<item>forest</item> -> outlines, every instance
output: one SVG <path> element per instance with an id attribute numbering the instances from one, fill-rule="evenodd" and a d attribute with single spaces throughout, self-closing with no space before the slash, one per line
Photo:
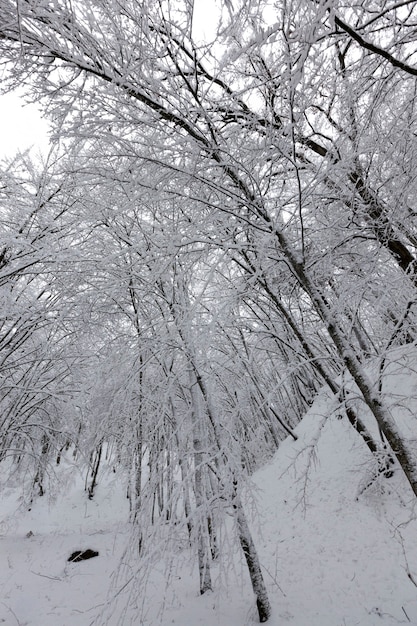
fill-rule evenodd
<path id="1" fill-rule="evenodd" d="M 231 517 L 255 595 L 259 621 L 266 622 L 272 614 L 265 579 L 242 494 L 250 477 L 270 459 L 285 439 L 298 440 L 296 427 L 323 388 L 372 464 L 374 474 L 387 482 L 397 472 L 417 497 L 417 424 L 405 428 L 392 409 L 392 386 L 385 384 L 393 353 L 414 347 L 417 336 L 417 208 L 417 4 L 409 0 L 0 0 L 0 70 L 2 94 L 18 90 L 40 107 L 51 127 L 49 152 L 39 159 L 29 151 L 4 158 L 0 165 L 0 464 L 3 483 L 18 478 L 26 507 L 63 487 L 56 486 L 56 468 L 68 457 L 84 472 L 86 499 L 95 500 L 102 463 L 110 464 L 127 499 L 136 559 L 145 559 L 159 542 L 182 534 L 194 552 L 201 596 L 214 589 L 211 570 L 222 549 L 222 529 Z M 397 405 L 407 402 L 399 393 Z"/>

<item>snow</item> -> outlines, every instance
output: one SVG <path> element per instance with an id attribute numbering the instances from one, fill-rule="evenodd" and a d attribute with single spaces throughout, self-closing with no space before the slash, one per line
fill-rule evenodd
<path id="1" fill-rule="evenodd" d="M 323 391 L 297 428 L 298 441 L 287 439 L 246 488 L 244 499 L 273 608 L 270 626 L 373 626 L 417 623 L 417 528 L 415 499 L 399 468 L 391 479 L 374 477 L 375 466 L 368 450 L 344 418 L 340 418 L 333 399 Z M 117 474 L 109 471 L 101 475 L 95 498 L 88 501 L 82 475 L 68 464 L 61 472 L 74 472 L 63 495 L 38 498 L 28 511 L 17 484 L 4 487 L 0 511 L 0 582 L 2 593 L 0 604 L 0 624 L 27 626 L 67 626 L 110 625 L 247 626 L 258 623 L 256 609 L 246 567 L 234 536 L 232 519 L 222 532 L 222 559 L 213 567 L 214 591 L 201 597 L 198 593 L 198 574 L 193 551 L 183 546 L 167 547 L 162 543 L 153 560 L 142 563 L 134 549 L 134 536 L 128 520 L 128 503 Z M 411 434 L 416 407 L 416 359 L 398 353 L 385 368 L 384 390 L 390 394 L 392 414 Z M 99 551 L 99 557 L 78 563 L 66 562 L 73 550 L 88 548 Z"/>

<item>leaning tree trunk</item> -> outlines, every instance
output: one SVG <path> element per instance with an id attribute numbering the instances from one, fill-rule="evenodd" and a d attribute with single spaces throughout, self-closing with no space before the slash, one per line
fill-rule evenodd
<path id="1" fill-rule="evenodd" d="M 343 387 L 339 386 L 334 380 L 333 376 L 329 373 L 318 356 L 311 347 L 305 336 L 299 328 L 293 317 L 270 286 L 265 276 L 260 276 L 256 269 L 247 257 L 243 255 L 247 265 L 246 271 L 257 277 L 257 282 L 269 297 L 277 310 L 278 313 L 287 324 L 294 334 L 310 363 L 319 376 L 327 385 L 335 396 L 340 401 L 345 400 Z M 379 471 L 384 474 L 389 475 L 393 460 L 391 455 L 373 437 L 353 407 L 345 402 L 345 409 L 348 420 L 352 426 L 362 438 L 367 447 L 377 460 Z M 312 299 L 310 292 L 307 286 L 307 282 L 303 275 L 301 277 L 294 269 L 294 274 L 305 292 Z M 288 248 L 284 237 L 280 233 L 279 237 L 280 243 L 284 242 L 287 250 Z M 288 256 L 292 259 L 291 251 L 288 251 Z M 316 310 L 321 314 L 317 306 Z M 297 265 L 295 260 L 292 262 Z"/>
<path id="2" fill-rule="evenodd" d="M 214 430 L 214 434 L 220 457 L 224 466 L 226 476 L 229 475 L 232 485 L 232 506 L 235 514 L 238 532 L 239 540 L 247 564 L 252 585 L 256 600 L 260 622 L 266 622 L 271 614 L 271 609 L 260 565 L 259 559 L 246 517 L 237 489 L 237 480 L 235 476 L 230 476 L 231 473 L 226 450 L 226 446 L 222 446 L 222 439 L 219 425 L 215 417 L 215 413 L 211 402 L 211 398 L 203 379 L 198 370 L 195 360 L 192 360 L 193 370 L 201 395 L 205 402 L 205 407 L 209 417 L 209 422 L 212 426 Z"/>
<path id="3" fill-rule="evenodd" d="M 233 509 L 235 514 L 239 540 L 246 561 L 253 590 L 255 595 L 260 622 L 263 623 L 267 621 L 271 614 L 271 607 L 268 596 L 262 572 L 258 555 L 249 527 L 242 503 L 237 493 L 237 484 L 234 480 L 233 490 L 234 488 Z"/>
<path id="4" fill-rule="evenodd" d="M 203 450 L 208 448 L 208 440 L 207 433 L 202 431 L 205 424 L 204 415 L 208 418 L 207 423 L 212 429 L 219 460 L 223 466 L 224 474 L 224 479 L 229 481 L 227 486 L 231 497 L 231 504 L 235 513 L 240 544 L 246 560 L 253 589 L 255 593 L 260 621 L 265 623 L 271 614 L 271 610 L 257 552 L 237 490 L 237 483 L 228 458 L 227 445 L 222 445 L 222 426 L 216 418 L 216 412 L 212 403 L 212 397 L 200 371 L 193 347 L 193 343 L 185 328 L 178 324 L 178 331 L 183 342 L 189 365 L 189 375 L 192 406 L 196 494 L 196 506 L 200 509 L 201 496 L 205 494 L 202 471 L 207 466 L 204 462 Z M 208 567 L 209 559 L 206 533 L 201 531 L 200 523 L 198 549 L 201 593 L 211 589 L 210 569 Z M 175 307 L 172 307 L 174 318 L 178 323 Z M 184 290 L 183 295 L 187 303 L 186 295 Z M 202 521 L 204 513 L 199 516 Z M 205 442 L 207 447 L 202 448 Z"/>
<path id="5" fill-rule="evenodd" d="M 232 496 L 231 501 L 236 521 L 239 541 L 246 561 L 253 590 L 255 594 L 260 623 L 266 622 L 269 618 L 271 614 L 271 608 L 261 568 L 258 554 L 249 527 L 245 512 L 240 498 L 238 494 L 238 480 L 232 475 L 230 479 L 232 490 Z M 226 451 L 221 445 L 220 432 L 215 433 L 216 443 L 220 456 L 221 462 L 223 463 L 226 476 L 231 474 Z M 210 424 L 216 425 L 210 401 L 203 381 L 199 375 L 198 380 L 199 387 L 207 404 L 206 408 L 210 414 Z M 223 491 L 227 492 L 228 488 Z"/>
<path id="6" fill-rule="evenodd" d="M 293 253 L 284 237 L 280 234 L 280 243 L 293 270 L 300 284 L 309 296 L 313 305 L 323 321 L 340 357 L 347 368 L 359 389 L 366 404 L 370 409 L 404 472 L 415 495 L 417 496 L 417 465 L 412 452 L 409 448 L 405 439 L 399 432 L 393 419 L 388 410 L 382 404 L 381 395 L 372 383 L 354 352 L 336 316 L 332 314 L 327 303 L 306 272 L 302 263 L 300 263 Z"/>

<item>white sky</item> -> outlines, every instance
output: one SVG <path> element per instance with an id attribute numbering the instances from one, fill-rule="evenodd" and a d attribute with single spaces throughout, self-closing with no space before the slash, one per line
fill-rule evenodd
<path id="1" fill-rule="evenodd" d="M 48 123 L 42 118 L 37 105 L 27 104 L 16 94 L 8 94 L 0 96 L 0 158 L 7 157 L 12 157 L 18 150 L 23 151 L 29 148 L 33 148 L 35 154 L 37 151 L 46 152 L 48 147 Z"/>
<path id="2" fill-rule="evenodd" d="M 216 32 L 221 14 L 222 3 L 217 0 L 194 0 L 193 19 L 193 37 L 198 41 L 200 38 L 205 41 L 210 41 L 215 38 Z"/>

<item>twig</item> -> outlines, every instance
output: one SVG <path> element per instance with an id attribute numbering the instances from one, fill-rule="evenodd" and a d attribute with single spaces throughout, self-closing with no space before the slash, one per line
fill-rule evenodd
<path id="1" fill-rule="evenodd" d="M 18 626 L 22 626 L 22 625 L 18 618 L 12 609 L 3 602 L 0 603 L 15 617 L 13 618 L 15 618 L 18 625 Z"/>
<path id="2" fill-rule="evenodd" d="M 28 570 L 32 573 L 38 576 L 44 577 L 50 579 L 50 580 L 54 580 L 62 582 L 63 579 L 59 577 L 54 577 L 46 575 L 36 572 L 32 570 Z"/>
<path id="3" fill-rule="evenodd" d="M 404 545 L 404 541 L 401 535 L 401 533 L 399 533 L 400 537 L 400 541 L 403 553 L 405 565 L 406 572 L 409 579 L 414 585 L 416 588 L 417 586 L 417 582 L 411 572 L 409 567 L 408 560 L 406 554 Z"/>
<path id="4" fill-rule="evenodd" d="M 406 612 L 404 607 L 402 605 L 402 608 L 401 606 L 402 610 L 404 613 L 408 621 L 408 622 L 412 622 L 411 621 L 407 613 Z"/>

